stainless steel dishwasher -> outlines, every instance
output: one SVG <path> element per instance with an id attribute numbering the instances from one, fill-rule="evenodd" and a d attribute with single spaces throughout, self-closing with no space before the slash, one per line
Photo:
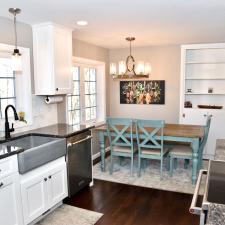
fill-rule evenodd
<path id="1" fill-rule="evenodd" d="M 91 132 L 90 130 L 79 134 L 77 134 L 71 137 L 67 138 L 67 160 L 68 182 L 68 187 L 69 197 L 73 196 L 75 194 L 79 191 L 86 186 L 88 186 L 92 181 L 92 137 Z"/>

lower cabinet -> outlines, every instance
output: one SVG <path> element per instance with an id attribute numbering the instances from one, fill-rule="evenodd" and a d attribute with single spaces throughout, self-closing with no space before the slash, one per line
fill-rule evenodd
<path id="1" fill-rule="evenodd" d="M 23 224 L 22 215 L 22 208 L 20 196 L 19 175 L 20 174 L 16 173 L 15 174 L 8 176 L 4 178 L 0 179 L 0 224 L 5 225 L 21 225 Z"/>
<path id="2" fill-rule="evenodd" d="M 55 168 L 51 171 L 48 173 L 50 174 L 48 177 L 49 181 L 47 186 L 48 190 L 48 195 L 49 193 L 48 199 L 49 207 L 53 207 L 55 205 L 63 199 L 68 196 L 67 177 L 67 175 L 66 164 L 62 164 L 62 165 Z"/>
<path id="3" fill-rule="evenodd" d="M 21 192 L 23 209 L 24 223 L 27 224 L 31 222 L 40 216 L 52 207 L 61 201 L 68 196 L 67 181 L 67 175 L 65 157 L 56 160 L 45 165 L 26 174 L 22 176 L 21 181 Z"/>
<path id="4" fill-rule="evenodd" d="M 207 142 L 204 151 L 203 156 L 204 154 L 204 158 L 213 159 L 215 154 L 216 144 L 217 139 L 224 139 L 225 137 L 225 125 L 224 127 L 225 121 L 225 112 L 224 110 L 208 109 L 200 109 L 184 108 L 180 116 L 180 123 L 183 124 L 201 125 L 205 125 L 207 116 L 210 115 L 211 117 L 211 123 Z"/>

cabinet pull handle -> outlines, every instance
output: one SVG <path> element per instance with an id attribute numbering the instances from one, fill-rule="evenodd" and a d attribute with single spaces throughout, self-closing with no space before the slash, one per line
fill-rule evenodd
<path id="1" fill-rule="evenodd" d="M 51 175 L 47 178 L 51 179 L 53 177 Z"/>
<path id="2" fill-rule="evenodd" d="M 4 185 L 2 181 L 0 184 L 0 188 L 1 187 Z"/>
<path id="3" fill-rule="evenodd" d="M 44 178 L 45 183 L 47 180 L 47 178 Z"/>
<path id="4" fill-rule="evenodd" d="M 204 114 L 204 117 L 209 116 L 209 117 L 213 117 L 213 115 L 211 113 L 210 115 Z"/>
<path id="5" fill-rule="evenodd" d="M 1 168 L 0 171 L 1 172 L 2 172 Z"/>
<path id="6" fill-rule="evenodd" d="M 88 136 L 87 137 L 76 142 L 70 143 L 67 144 L 67 147 L 72 147 L 72 146 L 80 143 L 85 141 L 89 139 L 92 139 L 94 137 L 90 135 Z"/>

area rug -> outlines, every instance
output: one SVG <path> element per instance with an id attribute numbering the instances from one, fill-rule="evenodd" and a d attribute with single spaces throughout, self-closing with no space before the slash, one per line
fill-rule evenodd
<path id="1" fill-rule="evenodd" d="M 58 208 L 51 213 L 42 220 L 37 223 L 36 225 L 93 225 L 101 218 L 103 214 L 83 209 L 64 204 Z"/>
<path id="2" fill-rule="evenodd" d="M 188 169 L 184 169 L 183 161 L 178 161 L 178 167 L 174 172 L 172 177 L 170 177 L 165 165 L 163 171 L 163 176 L 160 180 L 160 166 L 159 161 L 155 160 L 148 160 L 146 164 L 145 169 L 142 169 L 141 177 L 137 177 L 137 169 L 138 167 L 137 158 L 135 158 L 134 163 L 134 172 L 132 177 L 130 174 L 130 159 L 124 159 L 121 166 L 119 160 L 116 156 L 114 159 L 114 171 L 112 175 L 109 174 L 109 168 L 110 162 L 108 157 L 106 160 L 106 171 L 102 172 L 100 168 L 100 162 L 94 166 L 93 173 L 94 178 L 96 179 L 114 182 L 132 185 L 151 188 L 170 191 L 183 193 L 194 194 L 195 185 L 192 185 L 191 179 L 192 175 L 191 164 Z M 201 186 L 200 190 L 200 194 L 203 195 L 204 193 L 204 186 L 206 178 L 207 177 L 203 177 Z M 207 162 L 205 162 L 203 167 L 207 168 Z M 164 161 L 164 165 L 167 163 Z"/>

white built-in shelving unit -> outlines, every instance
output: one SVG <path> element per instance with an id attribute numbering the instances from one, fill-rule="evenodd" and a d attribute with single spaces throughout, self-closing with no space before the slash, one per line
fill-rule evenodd
<path id="1" fill-rule="evenodd" d="M 216 144 L 216 139 L 225 138 L 225 114 L 225 43 L 218 43 L 216 44 L 201 44 L 185 45 L 181 46 L 181 85 L 180 108 L 180 123 L 187 124 L 197 124 L 204 125 L 207 115 L 212 115 L 212 121 L 208 141 L 204 152 L 205 158 L 213 158 Z M 202 109 L 197 106 L 199 105 L 211 105 L 222 106 L 222 109 Z M 191 102 L 193 108 L 184 108 L 184 102 Z M 208 90 L 212 88 L 212 93 Z"/>

